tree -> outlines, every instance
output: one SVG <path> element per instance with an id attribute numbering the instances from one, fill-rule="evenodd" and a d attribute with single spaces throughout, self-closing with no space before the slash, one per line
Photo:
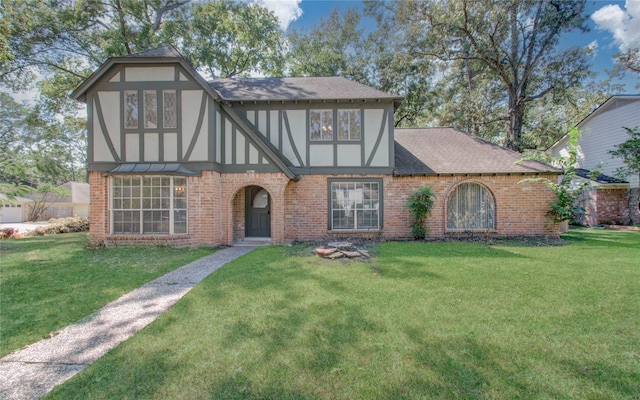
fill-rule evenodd
<path id="1" fill-rule="evenodd" d="M 69 180 L 81 180 L 84 174 L 86 151 L 86 122 L 78 118 L 82 105 L 69 98 L 68 94 L 110 57 L 136 53 L 167 43 L 176 45 L 196 66 L 213 71 L 221 71 L 222 76 L 242 75 L 254 71 L 278 73 L 281 69 L 283 40 L 274 15 L 257 6 L 226 1 L 191 5 L 189 0 L 14 0 L 0 3 L 0 78 L 2 85 L 14 91 L 36 91 L 32 105 L 9 106 L 14 121 L 21 121 L 14 131 L 11 143 L 0 160 L 2 166 L 1 181 L 14 186 L 20 182 L 35 186 L 44 182 L 59 184 Z M 6 160 L 13 160 L 8 167 Z M 4 96 L 0 101 L 8 103 Z"/>
<path id="2" fill-rule="evenodd" d="M 29 206 L 29 210 L 28 221 L 36 221 L 40 220 L 46 210 L 50 208 L 52 204 L 59 200 L 61 198 L 70 196 L 71 192 L 67 189 L 63 187 L 58 187 L 50 183 L 46 183 L 39 185 L 35 192 L 35 194 L 31 196 L 33 201 Z"/>
<path id="3" fill-rule="evenodd" d="M 610 76 L 619 76 L 623 75 L 627 72 L 635 74 L 640 74 L 640 48 L 631 48 L 619 53 L 614 54 L 615 65 L 612 71 L 610 71 Z M 640 88 L 640 82 L 635 85 L 636 88 Z"/>
<path id="4" fill-rule="evenodd" d="M 624 127 L 630 137 L 628 140 L 620 144 L 616 145 L 614 150 L 610 150 L 608 153 L 617 158 L 622 158 L 624 165 L 616 170 L 616 174 L 622 179 L 626 180 L 631 175 L 637 175 L 640 183 L 640 126 L 632 128 Z M 640 202 L 640 189 L 630 191 L 628 200 L 629 210 L 636 210 Z M 640 221 L 635 220 L 633 213 L 630 217 L 632 222 L 636 223 Z"/>
<path id="5" fill-rule="evenodd" d="M 568 157 L 559 157 L 551 163 L 561 170 L 562 174 L 559 182 L 543 178 L 530 178 L 524 179 L 520 182 L 541 182 L 554 192 L 555 198 L 549 205 L 549 209 L 546 215 L 549 219 L 555 223 L 560 223 L 566 221 L 573 221 L 584 215 L 585 210 L 584 203 L 584 194 L 591 186 L 591 179 L 595 179 L 600 173 L 599 168 L 592 170 L 590 174 L 590 179 L 585 179 L 574 181 L 576 177 L 576 166 L 578 154 L 578 139 L 581 133 L 577 128 L 573 128 L 569 131 L 568 152 Z"/>
<path id="6" fill-rule="evenodd" d="M 174 20 L 167 22 L 163 37 L 177 46 L 195 67 L 201 69 L 211 77 L 227 77 L 245 76 L 252 73 L 259 73 L 269 75 L 281 75 L 284 67 L 285 53 L 285 42 L 279 26 L 277 17 L 271 12 L 255 4 L 247 4 L 224 0 L 214 2 L 198 3 L 185 9 L 184 13 Z"/>
<path id="7" fill-rule="evenodd" d="M 586 55 L 588 50 L 576 48 L 560 49 L 558 43 L 561 34 L 575 29 L 586 30 L 584 11 L 584 1 L 544 0 L 494 0 L 479 2 L 460 0 L 444 2 L 404 0 L 392 3 L 394 8 L 389 14 L 395 28 L 404 32 L 404 45 L 410 54 L 426 63 L 438 65 L 446 71 L 452 68 L 460 70 L 458 74 L 445 74 L 447 78 L 457 80 L 458 89 L 466 86 L 471 98 L 483 88 L 491 88 L 496 84 L 500 85 L 503 103 L 491 101 L 497 105 L 489 121 L 506 120 L 506 134 L 502 141 L 505 146 L 514 150 L 523 150 L 522 131 L 529 105 L 550 93 L 560 93 L 576 85 L 588 75 Z M 477 107 L 477 113 L 470 112 L 478 121 L 487 110 Z M 470 97 L 460 96 L 456 104 L 466 106 Z M 379 3 L 368 10 L 383 9 Z M 470 119 L 472 127 L 478 124 Z"/>
<path id="8" fill-rule="evenodd" d="M 368 82 L 366 67 L 362 68 L 363 53 L 366 49 L 366 38 L 363 33 L 363 29 L 359 28 L 361 15 L 354 7 L 340 13 L 336 7 L 326 20 L 322 18 L 309 31 L 292 29 L 287 36 L 290 46 L 290 52 L 288 58 L 289 75 L 294 76 L 342 76 L 362 82 Z"/>

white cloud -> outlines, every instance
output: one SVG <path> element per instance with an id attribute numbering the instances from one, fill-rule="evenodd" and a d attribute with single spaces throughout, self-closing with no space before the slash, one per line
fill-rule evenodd
<path id="1" fill-rule="evenodd" d="M 594 21 L 598 29 L 606 30 L 612 33 L 614 39 L 620 50 L 625 51 L 631 48 L 640 48 L 640 1 L 636 0 L 627 0 L 625 4 L 626 10 L 621 9 L 619 5 L 610 4 L 603 7 L 596 11 L 591 17 Z"/>
<path id="2" fill-rule="evenodd" d="M 598 47 L 598 42 L 597 40 L 593 40 L 593 41 L 586 45 L 585 47 L 591 51 L 593 56 L 595 57 L 597 53 Z"/>
<path id="3" fill-rule="evenodd" d="M 299 5 L 302 0 L 254 0 L 253 3 L 272 11 L 278 17 L 280 24 L 280 28 L 284 31 L 286 30 L 290 23 L 301 17 L 303 12 Z"/>

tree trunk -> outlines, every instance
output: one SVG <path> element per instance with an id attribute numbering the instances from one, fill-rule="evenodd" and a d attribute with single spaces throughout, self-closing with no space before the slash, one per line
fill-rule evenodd
<path id="1" fill-rule="evenodd" d="M 521 134 L 524 116 L 524 106 L 522 102 L 519 102 L 515 96 L 509 95 L 509 123 L 505 146 L 509 149 L 520 152 L 522 149 Z"/>

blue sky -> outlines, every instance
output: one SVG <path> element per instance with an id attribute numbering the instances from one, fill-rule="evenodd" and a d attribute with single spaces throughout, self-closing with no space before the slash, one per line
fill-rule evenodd
<path id="1" fill-rule="evenodd" d="M 605 0 L 589 0 L 587 4 L 587 14 L 591 16 L 587 22 L 590 28 L 590 32 L 582 33 L 571 33 L 563 38 L 562 45 L 590 46 L 594 47 L 595 51 L 592 61 L 592 68 L 602 78 L 606 78 L 606 70 L 613 68 L 612 55 L 621 50 L 640 47 L 640 0 L 609 1 Z M 309 29 L 322 18 L 327 18 L 331 11 L 336 7 L 340 10 L 361 6 L 362 1 L 348 0 L 255 0 L 254 1 L 274 11 L 281 21 L 282 29 Z M 625 84 L 626 93 L 639 93 L 640 89 L 634 89 L 635 85 L 639 80 L 637 75 L 628 74 L 621 82 Z M 373 20 L 368 23 L 374 25 Z"/>

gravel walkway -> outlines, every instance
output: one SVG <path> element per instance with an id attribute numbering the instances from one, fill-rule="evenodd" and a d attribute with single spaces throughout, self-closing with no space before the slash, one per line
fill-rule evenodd
<path id="1" fill-rule="evenodd" d="M 186 265 L 158 278 L 123 296 L 82 320 L 61 330 L 54 337 L 37 342 L 0 359 L 0 399 L 36 399 L 46 394 L 55 386 L 67 380 L 154 320 L 172 306 L 193 287 L 208 275 L 228 262 L 253 250 L 254 246 L 231 247 L 216 251 L 215 253 Z"/>

